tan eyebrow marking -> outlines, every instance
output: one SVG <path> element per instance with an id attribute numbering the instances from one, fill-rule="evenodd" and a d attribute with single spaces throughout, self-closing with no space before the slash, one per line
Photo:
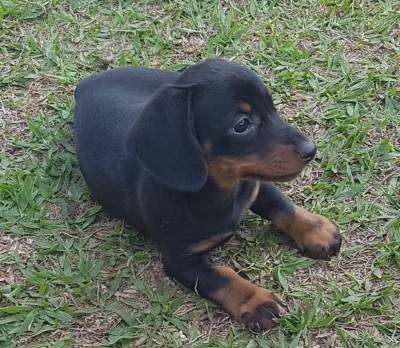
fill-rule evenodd
<path id="1" fill-rule="evenodd" d="M 245 102 L 243 102 L 239 104 L 239 108 L 244 112 L 249 113 L 252 111 L 252 107 L 249 103 Z"/>

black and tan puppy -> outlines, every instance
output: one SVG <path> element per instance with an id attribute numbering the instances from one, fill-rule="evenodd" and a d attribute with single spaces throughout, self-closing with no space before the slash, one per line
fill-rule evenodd
<path id="1" fill-rule="evenodd" d="M 143 68 L 121 68 L 97 74 L 82 81 L 76 90 L 75 137 L 80 168 L 95 199 L 113 216 L 121 218 L 134 227 L 150 235 L 161 251 L 166 272 L 184 285 L 218 304 L 250 328 L 269 328 L 272 324 L 272 318 L 280 315 L 284 305 L 276 295 L 245 280 L 228 267 L 211 265 L 208 255 L 210 250 L 227 241 L 238 227 L 242 215 L 249 209 L 268 220 L 293 239 L 298 248 L 306 255 L 314 258 L 327 259 L 339 251 L 341 239 L 334 224 L 325 218 L 308 212 L 290 202 L 271 182 L 288 180 L 297 176 L 316 153 L 316 146 L 299 131 L 281 119 L 266 88 L 255 73 L 239 65 L 218 59 L 210 59 L 189 67 L 182 73 Z"/>

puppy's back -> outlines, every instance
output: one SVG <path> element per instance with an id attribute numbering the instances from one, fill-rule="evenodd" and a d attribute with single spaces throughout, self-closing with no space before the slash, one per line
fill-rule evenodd
<path id="1" fill-rule="evenodd" d="M 126 138 L 134 120 L 158 88 L 167 83 L 173 83 L 180 74 L 175 72 L 143 68 L 119 68 L 93 75 L 83 80 L 75 90 L 75 98 L 76 102 L 74 124 L 74 138 L 79 165 L 92 194 L 107 210 L 116 211 L 120 210 L 118 206 L 125 198 L 124 186 L 126 189 L 126 170 L 123 166 L 128 155 L 125 148 Z M 130 165 L 134 165 L 134 161 Z"/>

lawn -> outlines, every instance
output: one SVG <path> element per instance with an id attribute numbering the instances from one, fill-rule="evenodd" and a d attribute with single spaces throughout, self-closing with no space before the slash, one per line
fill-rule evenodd
<path id="1" fill-rule="evenodd" d="M 400 346 L 400 30 L 400 1 L 352 1 L 348 0 L 288 1 L 194 1 L 186 0 L 152 1 L 39 0 L 35 1 L 0 0 L 0 347 L 396 347 Z M 303 257 L 264 221 L 248 213 L 237 236 L 212 254 L 216 263 L 230 265 L 255 283 L 279 292 L 289 305 L 290 311 L 270 332 L 254 333 L 246 330 L 221 310 L 176 284 L 164 274 L 159 255 L 150 242 L 121 222 L 109 218 L 91 198 L 77 167 L 72 140 L 74 87 L 82 78 L 111 66 L 137 65 L 177 70 L 204 58 L 217 56 L 231 59 L 255 70 L 273 93 L 275 103 L 286 119 L 299 127 L 318 144 L 319 151 L 316 159 L 297 180 L 282 187 L 300 205 L 330 218 L 340 226 L 345 241 L 340 255 L 328 262 L 314 261 Z"/>

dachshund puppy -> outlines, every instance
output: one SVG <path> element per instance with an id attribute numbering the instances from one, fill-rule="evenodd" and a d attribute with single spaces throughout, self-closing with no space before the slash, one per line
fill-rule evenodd
<path id="1" fill-rule="evenodd" d="M 74 130 L 79 166 L 93 196 L 112 216 L 120 218 L 138 230 L 148 234 L 160 249 L 167 274 L 204 297 L 218 304 L 250 329 L 271 328 L 273 318 L 284 312 L 284 305 L 278 296 L 263 288 L 257 287 L 228 267 L 211 265 L 208 252 L 227 241 L 238 228 L 241 217 L 248 209 L 268 220 L 292 239 L 301 252 L 312 258 L 327 259 L 338 253 L 342 240 L 335 225 L 322 216 L 311 213 L 295 205 L 274 186 L 271 182 L 292 180 L 316 154 L 316 146 L 298 130 L 281 119 L 266 88 L 256 74 L 245 67 L 220 59 L 208 59 L 179 72 L 142 68 L 120 68 L 97 74 L 82 81 L 75 91 L 76 102 Z"/>

